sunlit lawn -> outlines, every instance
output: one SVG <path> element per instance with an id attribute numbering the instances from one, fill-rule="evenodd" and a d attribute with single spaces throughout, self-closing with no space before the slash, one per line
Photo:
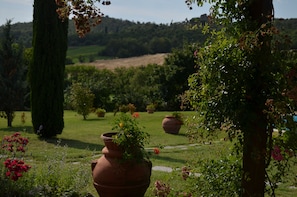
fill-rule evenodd
<path id="1" fill-rule="evenodd" d="M 39 139 L 33 131 L 30 116 L 30 112 L 24 112 L 26 117 L 25 125 L 21 121 L 21 112 L 17 112 L 13 124 L 13 128 L 6 128 L 6 119 L 0 119 L 0 138 L 6 135 L 9 135 L 16 131 L 21 131 L 23 135 L 29 138 L 29 143 L 27 151 L 27 158 L 36 165 L 41 165 L 45 161 L 45 157 L 54 157 L 61 154 L 59 151 L 63 150 L 63 154 L 66 153 L 66 161 L 73 163 L 80 162 L 86 162 L 86 168 L 90 168 L 89 163 L 93 160 L 99 158 L 104 144 L 100 138 L 101 133 L 111 131 L 114 115 L 113 113 L 107 113 L 104 118 L 99 118 L 92 114 L 88 116 L 87 120 L 83 120 L 82 116 L 78 115 L 72 111 L 65 111 L 64 117 L 65 127 L 62 134 L 53 139 L 45 140 Z M 150 142 L 146 148 L 151 148 L 164 146 L 159 155 L 152 154 L 151 159 L 153 166 L 166 166 L 174 169 L 179 168 L 194 160 L 203 159 L 215 159 L 222 155 L 229 153 L 230 143 L 222 140 L 224 134 L 218 139 L 211 144 L 196 144 L 191 147 L 185 133 L 187 129 L 183 125 L 178 135 L 167 134 L 163 131 L 161 123 L 165 115 L 172 113 L 170 112 L 157 112 L 150 114 L 144 112 L 140 112 L 139 122 L 150 135 Z M 171 186 L 177 189 L 181 189 L 185 186 L 186 182 L 181 180 L 179 176 L 175 176 L 171 173 L 156 171 L 152 171 L 151 185 L 146 194 L 146 197 L 153 196 L 152 190 L 154 181 L 159 180 L 170 181 Z M 288 185 L 283 184 L 277 196 L 291 196 L 297 194 L 297 190 L 288 189 Z M 95 196 L 97 195 L 91 183 L 87 190 Z M 193 112 L 182 112 L 185 117 L 193 115 Z M 178 146 L 175 148 L 170 148 L 170 146 Z M 60 149 L 56 147 L 61 146 Z M 91 169 L 90 174 L 91 177 Z"/>

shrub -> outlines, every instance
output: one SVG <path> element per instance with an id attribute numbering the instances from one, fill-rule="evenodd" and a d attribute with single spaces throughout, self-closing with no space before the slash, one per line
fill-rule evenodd
<path id="1" fill-rule="evenodd" d="M 126 105 L 122 105 L 120 106 L 119 107 L 119 111 L 125 113 L 129 111 L 129 107 Z"/>
<path id="2" fill-rule="evenodd" d="M 68 147 L 55 146 L 57 153 L 53 156 L 49 156 L 45 154 L 45 162 L 41 165 L 35 163 L 29 171 L 20 179 L 14 182 L 3 176 L 5 168 L 2 162 L 0 164 L 0 178 L 1 192 L 0 196 L 10 197 L 21 196 L 31 197 L 54 196 L 88 196 L 87 187 L 91 185 L 92 179 L 90 175 L 89 163 L 88 161 L 78 164 L 66 162 L 67 155 L 66 151 Z"/>
<path id="3" fill-rule="evenodd" d="M 119 108 L 119 111 L 124 113 L 129 112 L 132 114 L 136 111 L 136 108 L 134 104 L 128 103 L 130 104 L 125 105 L 121 105 Z"/>
<path id="4" fill-rule="evenodd" d="M 72 85 L 71 90 L 71 95 L 70 97 L 71 103 L 75 111 L 77 111 L 78 114 L 82 115 L 84 120 L 85 120 L 89 113 L 91 112 L 95 96 L 91 91 L 89 88 L 83 87 L 80 83 L 76 83 Z"/>
<path id="5" fill-rule="evenodd" d="M 99 117 L 104 117 L 106 112 L 106 110 L 101 108 L 98 108 L 95 110 L 95 114 Z"/>
<path id="6" fill-rule="evenodd" d="M 241 160 L 230 158 L 225 158 L 218 160 L 214 160 L 206 161 L 202 162 L 201 176 L 195 177 L 191 176 L 196 180 L 194 182 L 199 191 L 199 195 L 206 196 L 241 196 Z"/>

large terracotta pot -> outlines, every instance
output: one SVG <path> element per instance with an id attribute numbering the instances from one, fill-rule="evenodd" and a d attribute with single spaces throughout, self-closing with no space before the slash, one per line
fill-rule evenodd
<path id="1" fill-rule="evenodd" d="M 174 134 L 178 134 L 182 124 L 182 122 L 174 117 L 175 116 L 167 116 L 169 115 L 165 116 L 165 117 L 162 122 L 162 126 L 165 132 L 167 133 Z"/>
<path id="2" fill-rule="evenodd" d="M 111 132 L 100 135 L 106 145 L 102 150 L 103 155 L 97 160 L 92 162 L 92 169 L 93 183 L 100 197 L 143 197 L 150 183 L 151 170 L 152 166 L 151 162 L 146 160 L 140 161 L 121 161 L 122 157 L 122 152 L 120 148 L 112 141 L 112 135 L 115 135 L 117 133 Z"/>

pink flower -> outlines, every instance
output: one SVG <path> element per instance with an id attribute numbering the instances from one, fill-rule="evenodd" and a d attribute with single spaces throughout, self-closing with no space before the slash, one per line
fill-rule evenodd
<path id="1" fill-rule="evenodd" d="M 281 148 L 280 150 L 279 146 L 275 145 L 272 151 L 271 156 L 272 156 L 274 160 L 278 161 L 282 161 L 284 159 L 282 154 L 281 153 Z"/>

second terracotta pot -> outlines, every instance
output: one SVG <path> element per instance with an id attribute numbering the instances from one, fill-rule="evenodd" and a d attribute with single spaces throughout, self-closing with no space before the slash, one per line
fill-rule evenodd
<path id="1" fill-rule="evenodd" d="M 182 122 L 174 117 L 175 116 L 165 116 L 165 117 L 162 122 L 162 126 L 163 128 L 166 133 L 174 134 L 178 134 L 182 124 Z"/>

